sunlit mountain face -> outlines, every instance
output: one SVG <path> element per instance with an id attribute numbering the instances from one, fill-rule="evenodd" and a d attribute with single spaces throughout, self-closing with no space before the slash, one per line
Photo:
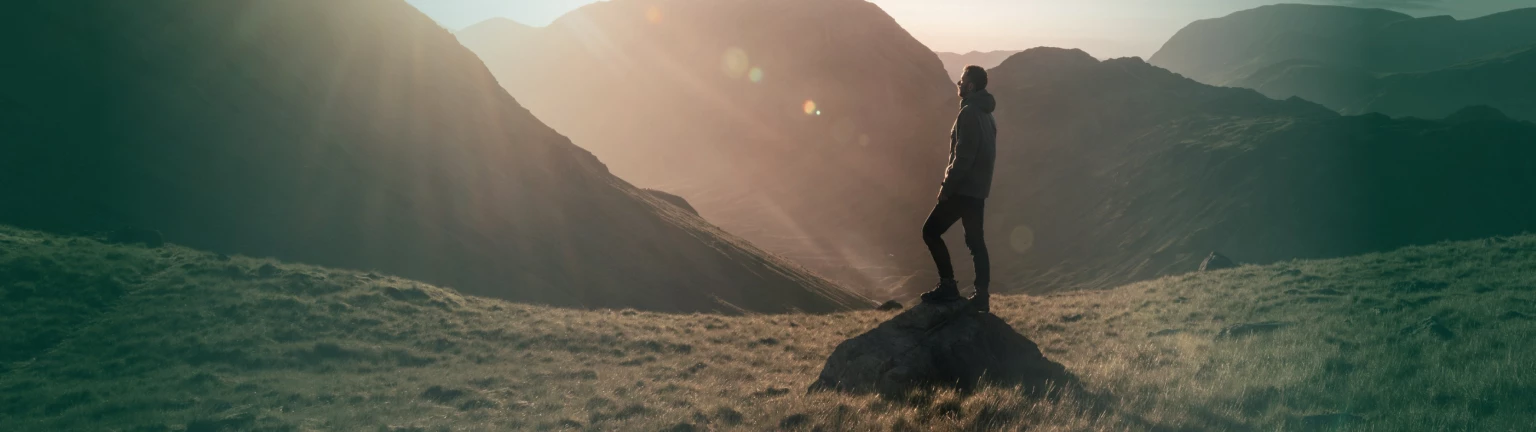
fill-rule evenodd
<path id="1" fill-rule="evenodd" d="M 620 0 L 587 5 L 536 31 L 502 19 L 461 30 L 459 39 L 482 57 L 507 89 L 539 117 L 603 160 L 617 175 L 636 184 L 682 195 L 709 221 L 850 286 L 868 290 L 897 287 L 931 265 L 917 233 L 937 191 L 946 157 L 949 128 L 959 101 L 939 59 L 876 6 L 862 1 L 663 0 L 647 1 Z"/>
<path id="2" fill-rule="evenodd" d="M 157 0 L 138 2 L 94 2 L 87 7 L 32 1 L 9 8 L 4 27 L 28 39 L 10 54 L 26 68 L 6 69 L 7 78 L 24 85 L 7 87 L 2 98 L 20 114 L 0 117 L 8 138 L 0 143 L 0 223 L 71 233 L 92 233 L 127 226 L 160 231 L 171 242 L 214 251 L 381 272 L 448 286 L 470 294 L 564 306 L 734 312 L 828 311 L 863 306 L 864 301 L 612 176 L 602 162 L 535 118 L 502 90 L 488 70 L 446 30 L 401 1 L 229 1 Z"/>

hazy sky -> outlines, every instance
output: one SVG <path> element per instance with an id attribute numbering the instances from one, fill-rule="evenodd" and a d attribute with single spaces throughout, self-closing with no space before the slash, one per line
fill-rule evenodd
<path id="1" fill-rule="evenodd" d="M 1043 45 L 1083 48 L 1098 57 L 1149 56 L 1176 31 L 1193 20 L 1223 16 L 1236 11 L 1277 2 L 1258 0 L 874 0 L 918 39 L 934 50 L 963 52 L 973 50 L 1021 49 Z M 447 28 L 456 30 L 492 17 L 506 17 L 531 25 L 542 27 L 570 10 L 598 0 L 407 0 Z M 1301 0 L 1292 2 L 1388 8 L 1416 16 L 1449 15 L 1464 19 L 1522 7 L 1536 7 L 1536 0 Z"/>

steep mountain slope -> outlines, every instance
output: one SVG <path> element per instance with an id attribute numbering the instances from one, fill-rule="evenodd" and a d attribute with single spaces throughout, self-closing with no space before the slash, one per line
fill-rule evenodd
<path id="1" fill-rule="evenodd" d="M 995 298 L 994 311 L 1080 378 L 1087 391 L 1057 401 L 1033 399 L 1012 388 L 989 388 L 967 396 L 944 392 L 901 400 L 803 391 L 837 343 L 888 318 L 889 312 L 731 316 L 556 309 L 474 297 L 394 277 L 200 252 L 176 246 L 155 250 L 0 228 L 0 399 L 0 430 L 761 430 L 773 428 L 864 431 L 913 430 L 1523 430 L 1536 406 L 1535 292 L 1536 237 L 1526 236 L 1427 246 L 1329 261 L 1300 261 L 1170 277 L 1105 291 Z"/>
<path id="2" fill-rule="evenodd" d="M 1297 99 L 1277 102 L 1251 90 L 1206 86 L 1133 58 L 1100 62 L 1078 50 L 1036 49 L 1016 55 L 992 71 L 992 93 L 998 98 L 999 165 L 987 214 L 994 260 L 1003 289 L 1041 292 L 1070 287 L 1100 287 L 1193 270 L 1207 253 L 1218 250 L 1242 262 L 1264 263 L 1290 259 L 1343 256 L 1450 239 L 1466 239 L 1536 230 L 1536 124 L 1511 121 L 1488 109 L 1469 109 L 1443 121 L 1395 120 L 1379 115 L 1342 117 L 1322 107 Z"/>
<path id="3" fill-rule="evenodd" d="M 1268 96 L 1279 98 L 1295 96 L 1317 102 L 1346 114 L 1377 112 L 1393 116 L 1413 116 L 1423 118 L 1442 118 L 1467 106 L 1486 105 L 1498 109 L 1514 118 L 1536 121 L 1536 79 L 1536 45 L 1512 52 L 1504 53 L 1433 71 L 1382 75 L 1360 70 L 1348 70 L 1308 61 L 1292 61 L 1275 64 L 1233 84 L 1255 89 Z"/>
<path id="4" fill-rule="evenodd" d="M 1536 8 L 1519 9 L 1469 20 L 1458 20 L 1445 16 L 1418 18 L 1384 10 L 1328 6 L 1284 4 L 1267 6 L 1235 13 L 1222 18 L 1197 21 L 1178 32 L 1150 59 L 1150 63 L 1208 84 L 1231 85 L 1265 68 L 1285 61 L 1303 60 L 1345 69 L 1356 69 L 1374 72 L 1419 72 L 1439 69 L 1536 43 Z"/>
<path id="5" fill-rule="evenodd" d="M 539 116 L 606 161 L 616 174 L 639 185 L 678 194 L 691 202 L 708 221 L 846 284 L 864 287 L 889 287 L 929 263 L 916 231 L 932 202 L 941 176 L 957 99 L 938 58 L 875 5 L 859 0 L 617 0 L 583 6 L 524 39 L 509 31 L 501 37 L 494 22 L 467 29 L 458 36 L 484 60 L 510 92 Z"/>
<path id="6" fill-rule="evenodd" d="M 159 0 L 136 2 L 93 2 L 86 6 L 36 1 L 7 5 L 0 31 L 19 43 L 8 56 L 21 67 L 5 69 L 6 86 L 0 98 L 11 114 L 0 118 L 8 138 L 0 144 L 0 222 L 70 233 L 134 226 L 162 231 L 169 241 L 205 249 L 358 269 L 372 269 L 454 287 L 467 293 L 556 305 L 690 311 L 830 311 L 863 305 L 864 300 L 741 241 L 609 174 L 598 160 L 534 118 L 503 91 L 481 62 L 439 26 L 401 1 L 225 1 Z"/>
<path id="7" fill-rule="evenodd" d="M 945 69 L 950 75 L 951 80 L 958 81 L 965 65 L 976 65 L 989 69 L 1000 64 L 1007 58 L 1021 51 L 1010 51 L 998 50 L 985 52 L 973 51 L 964 54 L 945 52 L 935 52 L 943 63 Z"/>

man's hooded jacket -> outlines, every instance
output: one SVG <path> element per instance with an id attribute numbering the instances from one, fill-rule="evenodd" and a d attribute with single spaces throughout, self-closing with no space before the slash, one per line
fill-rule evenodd
<path id="1" fill-rule="evenodd" d="M 997 131 L 992 113 L 997 105 L 993 95 L 984 90 L 978 90 L 962 99 L 962 107 L 952 130 L 949 161 L 941 191 L 946 196 L 963 196 L 981 199 L 987 198 L 992 180 L 995 157 Z"/>

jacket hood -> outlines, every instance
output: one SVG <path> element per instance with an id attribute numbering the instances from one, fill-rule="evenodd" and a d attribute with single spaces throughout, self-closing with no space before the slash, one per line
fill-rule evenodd
<path id="1" fill-rule="evenodd" d="M 996 107 L 996 98 L 984 89 L 975 92 L 963 98 L 961 103 L 962 107 L 971 106 L 976 107 L 986 113 L 993 113 Z"/>

